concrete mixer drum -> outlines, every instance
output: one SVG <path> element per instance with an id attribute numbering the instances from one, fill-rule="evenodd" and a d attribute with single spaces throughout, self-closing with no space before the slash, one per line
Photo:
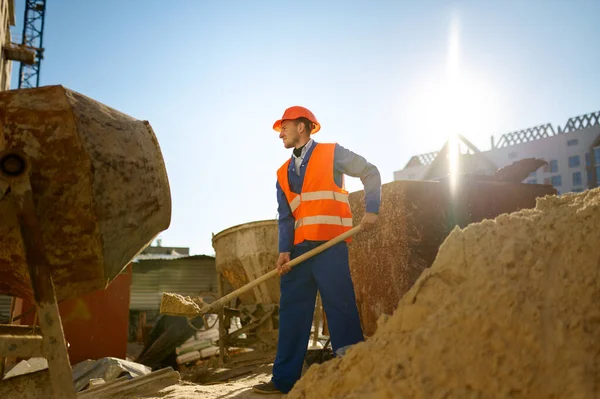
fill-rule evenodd
<path id="1" fill-rule="evenodd" d="M 57 302 L 105 288 L 136 255 L 170 224 L 171 202 L 166 170 L 156 138 L 148 123 L 131 118 L 84 96 L 59 86 L 32 89 L 0 92 L 0 293 L 31 300 L 36 304 L 41 335 L 32 334 L 33 326 L 0 325 L 0 356 L 26 358 L 43 356 L 47 359 L 51 388 L 46 394 L 56 398 L 76 398 Z"/>

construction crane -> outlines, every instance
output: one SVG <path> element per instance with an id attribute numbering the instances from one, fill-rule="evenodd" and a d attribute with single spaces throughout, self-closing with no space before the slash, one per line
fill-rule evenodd
<path id="1" fill-rule="evenodd" d="M 44 53 L 43 42 L 44 21 L 46 6 L 46 0 L 25 0 L 25 6 L 23 28 L 23 33 L 21 47 L 35 52 L 35 58 L 33 63 L 21 61 L 19 69 L 19 77 L 18 88 L 30 88 L 39 86 L 40 74 L 40 68 Z"/>

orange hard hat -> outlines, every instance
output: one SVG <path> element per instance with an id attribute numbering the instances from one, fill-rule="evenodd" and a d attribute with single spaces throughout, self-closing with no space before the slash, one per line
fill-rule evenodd
<path id="1" fill-rule="evenodd" d="M 286 109 L 281 119 L 278 120 L 274 123 L 273 128 L 274 130 L 280 132 L 281 130 L 281 125 L 284 120 L 294 120 L 302 117 L 306 118 L 314 124 L 314 125 L 311 131 L 311 134 L 317 133 L 321 127 L 319 123 L 313 113 L 308 109 L 301 106 L 293 106 Z"/>

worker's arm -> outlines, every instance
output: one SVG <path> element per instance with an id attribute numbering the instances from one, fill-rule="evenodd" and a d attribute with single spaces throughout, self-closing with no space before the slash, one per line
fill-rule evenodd
<path id="1" fill-rule="evenodd" d="M 363 157 L 337 144 L 335 149 L 334 158 L 334 177 L 337 183 L 341 183 L 342 173 L 352 177 L 359 177 L 364 187 L 365 195 L 364 199 L 365 201 L 366 214 L 361 223 L 366 229 L 372 228 L 376 221 L 380 206 L 381 198 L 381 179 L 380 174 L 377 168 Z"/>
<path id="2" fill-rule="evenodd" d="M 294 240 L 294 225 L 295 221 L 290 207 L 286 197 L 278 182 L 276 182 L 278 209 L 278 223 L 279 241 L 278 246 L 280 255 L 276 265 L 281 274 L 286 273 L 289 269 L 282 268 L 283 264 L 289 262 Z"/>

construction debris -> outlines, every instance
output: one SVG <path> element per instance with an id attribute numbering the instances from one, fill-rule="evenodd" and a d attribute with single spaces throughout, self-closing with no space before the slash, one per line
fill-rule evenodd
<path id="1" fill-rule="evenodd" d="M 180 381 L 180 376 L 178 372 L 170 368 L 166 368 L 129 380 L 125 379 L 123 380 L 119 379 L 110 383 L 100 384 L 90 388 L 78 394 L 78 399 L 94 399 L 98 398 L 125 399 L 133 398 L 153 394 L 166 387 L 176 384 Z"/>
<path id="2" fill-rule="evenodd" d="M 508 165 L 496 171 L 492 177 L 499 181 L 507 181 L 517 183 L 521 182 L 528 177 L 531 173 L 536 171 L 543 166 L 549 165 L 546 160 L 537 158 L 525 158 Z"/>
<path id="3" fill-rule="evenodd" d="M 92 385 L 92 380 L 98 379 L 102 379 L 106 384 L 125 376 L 129 379 L 148 374 L 152 371 L 149 367 L 133 362 L 112 357 L 107 357 L 96 360 L 85 360 L 73 366 L 72 371 L 75 388 L 76 392 L 81 391 Z"/>
<path id="4" fill-rule="evenodd" d="M 464 229 L 455 228 L 442 245 L 433 266 L 426 270 L 403 298 L 394 314 L 388 318 L 382 317 L 377 331 L 370 339 L 349 349 L 343 358 L 312 366 L 289 394 L 288 398 L 377 398 L 392 397 L 415 398 L 574 398 L 598 398 L 599 379 L 596 366 L 600 359 L 600 310 L 596 299 L 600 296 L 600 281 L 598 277 L 600 256 L 600 188 L 582 193 L 538 198 L 536 207 L 470 225 Z"/>
<path id="5" fill-rule="evenodd" d="M 7 379 L 18 376 L 36 372 L 36 371 L 43 370 L 48 368 L 48 363 L 46 359 L 41 357 L 34 357 L 27 360 L 22 360 L 12 368 L 4 375 L 3 379 Z"/>
<path id="6" fill-rule="evenodd" d="M 169 366 L 175 369 L 177 366 L 176 355 L 176 348 L 183 344 L 195 334 L 204 324 L 203 317 L 197 317 L 190 320 L 184 317 L 178 316 L 161 315 L 155 323 L 141 352 L 138 356 L 135 361 L 142 364 L 146 365 L 154 370 Z"/>

